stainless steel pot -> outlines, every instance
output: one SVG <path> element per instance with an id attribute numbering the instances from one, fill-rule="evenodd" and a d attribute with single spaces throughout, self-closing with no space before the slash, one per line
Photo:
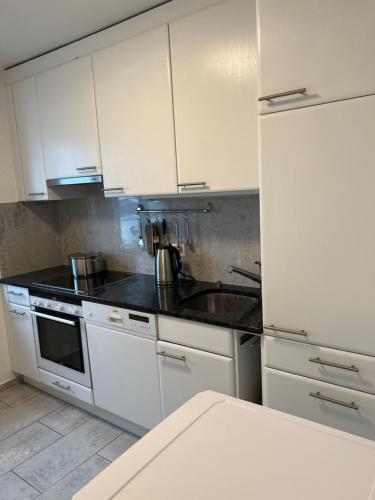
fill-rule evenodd
<path id="1" fill-rule="evenodd" d="M 103 272 L 105 268 L 104 264 L 104 260 L 101 252 L 83 252 L 73 254 L 68 256 L 70 262 L 72 273 L 75 278 L 86 277 L 86 278 Z"/>

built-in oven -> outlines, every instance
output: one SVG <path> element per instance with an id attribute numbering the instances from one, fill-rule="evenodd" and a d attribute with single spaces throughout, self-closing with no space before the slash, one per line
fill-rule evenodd
<path id="1" fill-rule="evenodd" d="M 38 366 L 44 370 L 87 387 L 92 387 L 85 322 L 82 317 L 82 309 L 80 305 L 72 304 L 55 300 L 32 296 L 30 298 L 37 355 Z"/>

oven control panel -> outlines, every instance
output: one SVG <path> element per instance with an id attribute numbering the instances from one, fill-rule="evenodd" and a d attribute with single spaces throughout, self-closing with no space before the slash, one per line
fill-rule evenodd
<path id="1" fill-rule="evenodd" d="M 63 302 L 39 297 L 31 296 L 30 301 L 31 306 L 43 308 L 49 310 L 59 312 L 76 316 L 82 317 L 83 315 L 82 307 L 78 305 Z"/>

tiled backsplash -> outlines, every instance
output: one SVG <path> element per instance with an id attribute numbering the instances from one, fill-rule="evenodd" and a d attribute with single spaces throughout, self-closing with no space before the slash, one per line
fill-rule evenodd
<path id="1" fill-rule="evenodd" d="M 20 203 L 0 205 L 0 270 L 4 276 L 67 263 L 66 256 L 83 249 L 100 250 L 104 253 L 109 268 L 154 274 L 154 259 L 138 246 L 139 236 L 139 215 L 134 213 L 139 200 L 126 198 L 104 199 L 102 193 L 94 193 L 84 199 L 42 203 Z M 227 273 L 227 265 L 234 264 L 257 272 L 257 267 L 251 262 L 260 258 L 259 199 L 258 195 L 233 197 L 177 199 L 154 201 L 142 200 L 146 208 L 204 208 L 209 201 L 213 206 L 212 212 L 207 214 L 165 215 L 170 231 L 169 238 L 172 243 L 176 241 L 176 224 L 178 220 L 181 242 L 186 240 L 186 222 L 189 226 L 191 246 L 186 248 L 186 255 L 183 259 L 185 272 L 203 280 L 249 285 L 249 281 L 236 275 Z M 143 227 L 147 220 L 148 216 L 142 215 Z"/>

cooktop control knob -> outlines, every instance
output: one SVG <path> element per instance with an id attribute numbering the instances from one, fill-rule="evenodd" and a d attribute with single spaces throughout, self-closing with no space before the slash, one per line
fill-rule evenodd
<path id="1" fill-rule="evenodd" d="M 58 305 L 57 310 L 60 311 L 64 311 L 65 309 L 63 304 L 59 304 L 61 305 Z"/>

